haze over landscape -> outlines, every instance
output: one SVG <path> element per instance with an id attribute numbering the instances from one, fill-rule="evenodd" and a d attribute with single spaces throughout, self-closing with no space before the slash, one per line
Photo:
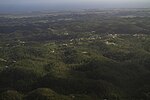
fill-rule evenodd
<path id="1" fill-rule="evenodd" d="M 150 0 L 0 0 L 0 100 L 150 100 L 150 24 Z"/>
<path id="2" fill-rule="evenodd" d="M 113 8 L 149 8 L 150 6 L 150 1 L 148 0 L 0 0 L 0 12 L 6 12 L 23 11 L 34 11 L 51 10 L 68 10 L 85 9 L 92 9 Z"/>

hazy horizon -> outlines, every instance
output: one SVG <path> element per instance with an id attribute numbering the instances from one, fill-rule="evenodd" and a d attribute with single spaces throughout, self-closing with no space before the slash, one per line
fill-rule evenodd
<path id="1" fill-rule="evenodd" d="M 91 9 L 108 8 L 150 8 L 150 1 L 148 0 L 60 0 L 28 0 L 0 0 L 0 12 L 6 12 L 23 11 L 34 11 L 51 10 L 66 10 L 83 9 Z"/>

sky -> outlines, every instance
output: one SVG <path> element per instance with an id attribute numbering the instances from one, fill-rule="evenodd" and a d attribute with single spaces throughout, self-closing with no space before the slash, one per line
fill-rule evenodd
<path id="1" fill-rule="evenodd" d="M 0 11 L 15 11 L 32 10 L 55 10 L 60 9 L 64 10 L 77 9 L 88 9 L 105 8 L 150 8 L 150 0 L 0 0 Z"/>

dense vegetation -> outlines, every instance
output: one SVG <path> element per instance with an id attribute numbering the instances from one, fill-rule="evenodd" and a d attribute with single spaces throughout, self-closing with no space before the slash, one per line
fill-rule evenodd
<path id="1" fill-rule="evenodd" d="M 150 16 L 149 9 L 117 9 L 115 10 L 92 10 L 73 12 L 55 12 L 51 13 L 45 12 L 39 12 L 23 15 L 18 14 L 10 15 L 2 14 L 0 18 L 0 100 L 108 100 L 150 100 L 150 33 Z"/>

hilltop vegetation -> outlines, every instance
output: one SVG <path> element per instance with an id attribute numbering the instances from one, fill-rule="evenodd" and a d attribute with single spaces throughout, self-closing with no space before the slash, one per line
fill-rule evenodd
<path id="1" fill-rule="evenodd" d="M 138 100 L 136 99 L 145 100 L 150 100 L 150 66 L 150 36 L 149 9 L 139 9 L 129 10 L 111 10 L 68 12 L 41 13 L 36 16 L 30 15 L 26 16 L 14 15 L 1 15 L 0 20 L 0 100 L 105 100 Z"/>

